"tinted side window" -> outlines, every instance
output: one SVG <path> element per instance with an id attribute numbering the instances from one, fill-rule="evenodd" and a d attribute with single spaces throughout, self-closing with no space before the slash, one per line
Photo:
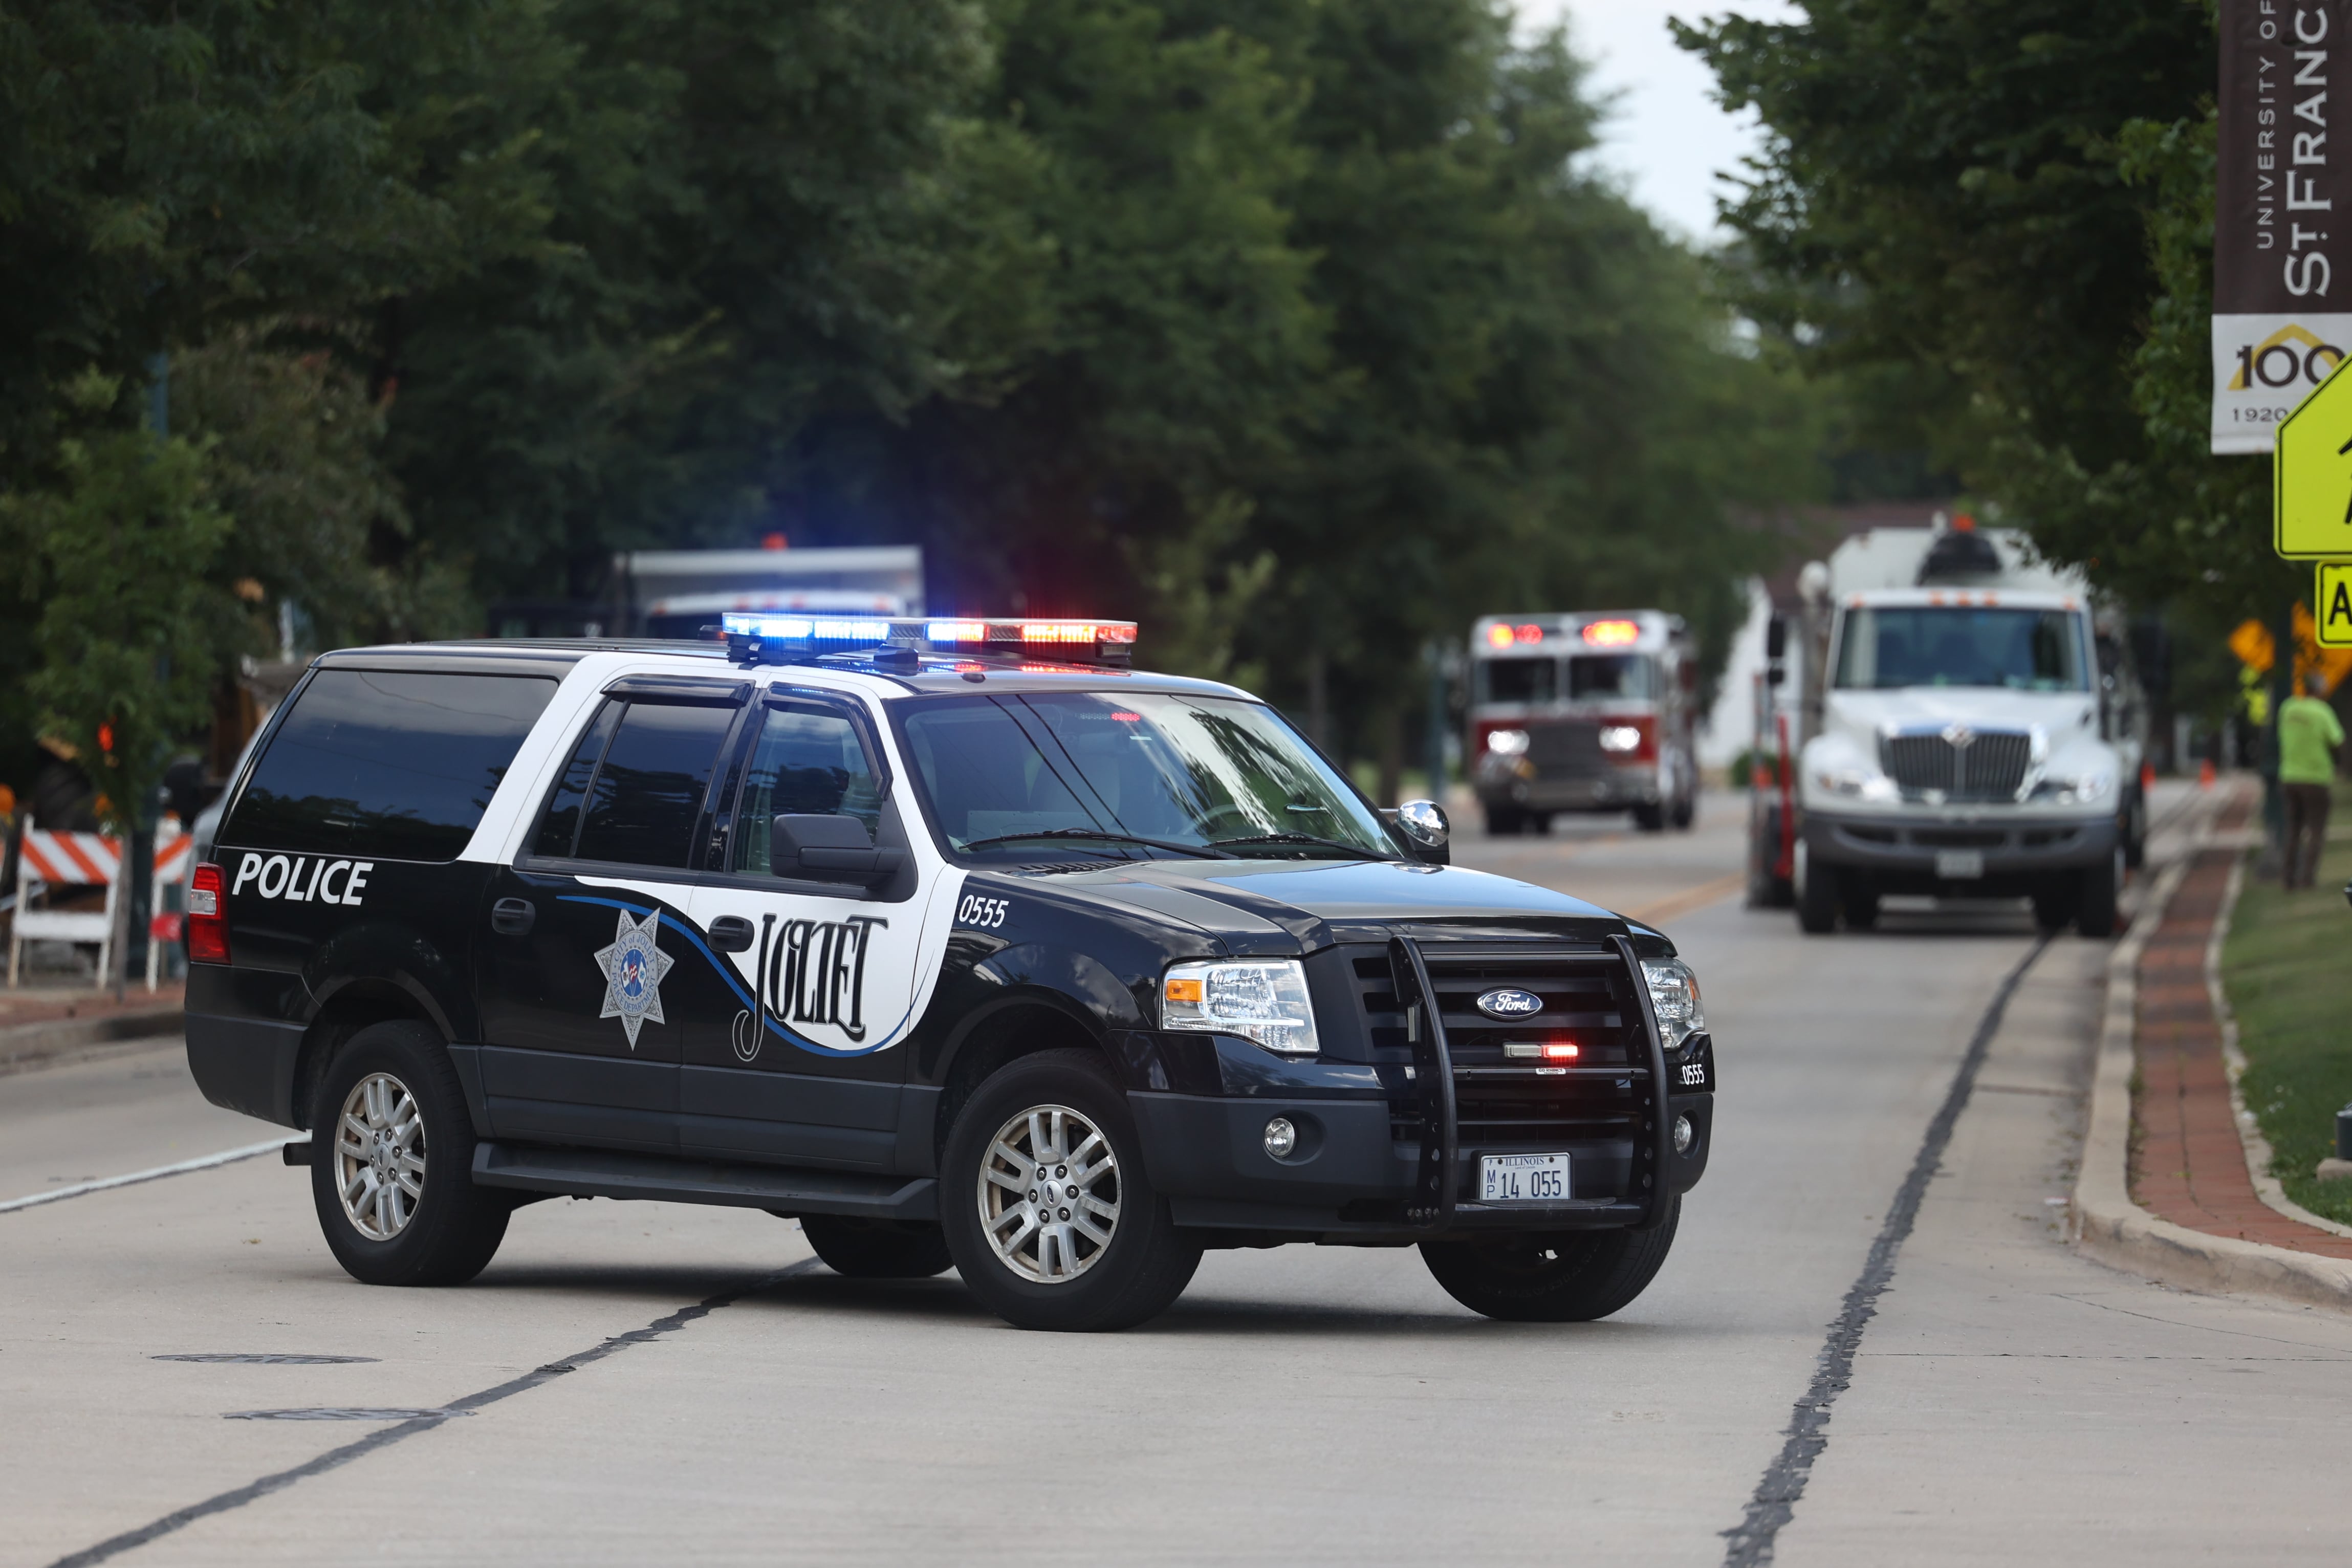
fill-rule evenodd
<path id="1" fill-rule="evenodd" d="M 533 853 L 541 857 L 570 858 L 578 837 L 582 804 L 625 706 L 609 700 L 602 705 L 582 738 L 551 795 L 533 845 Z"/>
<path id="2" fill-rule="evenodd" d="M 431 861 L 451 860 L 464 848 L 520 747 L 556 689 L 555 680 L 540 678 L 330 668 L 313 675 L 266 749 L 220 837 L 221 843 L 304 852 Z"/>
<path id="3" fill-rule="evenodd" d="M 692 837 L 721 744 L 737 714 L 734 709 L 631 703 L 622 714 L 587 791 L 575 854 L 580 858 L 675 868 L 687 867 Z"/>
<path id="4" fill-rule="evenodd" d="M 845 715 L 816 709 L 772 708 L 766 714 L 744 783 L 735 835 L 735 869 L 765 873 L 771 871 L 770 841 L 772 816 L 782 814 L 849 816 L 860 821 L 872 839 L 879 818 L 879 799 L 875 778 L 855 727 Z"/>

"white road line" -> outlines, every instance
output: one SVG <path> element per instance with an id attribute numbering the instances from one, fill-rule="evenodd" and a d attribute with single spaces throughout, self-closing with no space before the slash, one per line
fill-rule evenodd
<path id="1" fill-rule="evenodd" d="M 82 1183 L 0 1203 L 0 1213 L 27 1208 L 109 1189 L 134 1184 L 210 1168 L 276 1152 L 289 1142 L 301 1141 L 307 1135 L 290 1134 L 264 1142 L 215 1153 L 157 1168 Z"/>

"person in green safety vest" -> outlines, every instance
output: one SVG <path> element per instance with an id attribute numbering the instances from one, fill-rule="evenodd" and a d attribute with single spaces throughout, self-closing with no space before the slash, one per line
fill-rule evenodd
<path id="1" fill-rule="evenodd" d="M 2305 677 L 2306 695 L 2292 697 L 2281 705 L 2278 721 L 2279 769 L 2285 815 L 2284 883 L 2288 889 L 2312 887 L 2325 842 L 2335 766 L 2334 752 L 2345 741 L 2345 731 L 2332 708 L 2323 700 L 2328 686 L 2326 675 L 2314 671 Z"/>

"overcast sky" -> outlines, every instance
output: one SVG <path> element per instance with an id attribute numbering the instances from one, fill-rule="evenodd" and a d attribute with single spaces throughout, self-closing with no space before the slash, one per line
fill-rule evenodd
<path id="1" fill-rule="evenodd" d="M 1565 17 L 1575 50 L 1595 64 L 1593 85 L 1601 94 L 1618 93 L 1615 113 L 1604 127 L 1601 162 L 1625 174 L 1634 199 L 1686 238 L 1718 239 L 1714 197 L 1722 189 L 1716 172 L 1733 169 L 1758 144 L 1752 112 L 1734 119 L 1712 102 L 1713 75 L 1698 59 L 1676 47 L 1665 26 L 1669 16 L 1689 19 L 1731 12 L 1768 20 L 1798 20 L 1801 8 L 1787 0 L 1516 0 L 1524 30 L 1533 31 Z"/>

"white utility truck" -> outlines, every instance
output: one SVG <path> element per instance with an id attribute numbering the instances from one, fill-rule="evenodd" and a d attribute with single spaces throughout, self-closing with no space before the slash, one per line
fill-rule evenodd
<path id="1" fill-rule="evenodd" d="M 2071 923 L 2090 938 L 2111 935 L 2126 865 L 2137 863 L 2147 822 L 2140 771 L 2145 708 L 2112 607 L 2102 608 L 2081 575 L 2040 563 L 2016 531 L 1973 528 L 1966 518 L 1936 529 L 1876 529 L 1845 542 L 1822 571 L 1811 568 L 1802 749 L 1795 772 L 1791 880 L 1799 921 L 1808 933 L 1871 928 L 1885 895 L 2031 900 L 2037 924 L 2052 931 Z"/>

